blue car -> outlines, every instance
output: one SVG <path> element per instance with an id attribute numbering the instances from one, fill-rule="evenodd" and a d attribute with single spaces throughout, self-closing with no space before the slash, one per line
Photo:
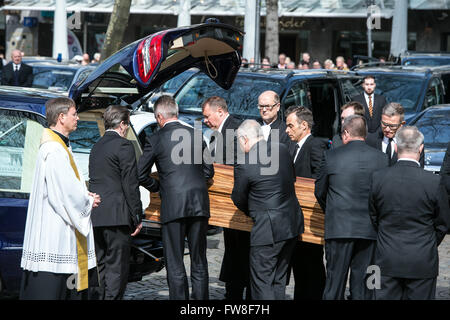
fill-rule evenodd
<path id="1" fill-rule="evenodd" d="M 405 109 L 405 120 L 408 122 L 417 114 L 427 108 L 435 105 L 450 102 L 450 89 L 449 85 L 450 79 L 450 67 L 441 67 L 431 68 L 423 67 L 387 66 L 385 67 L 370 67 L 357 69 L 357 74 L 362 76 L 371 75 L 375 77 L 376 85 L 375 93 L 380 94 L 385 96 L 388 102 L 399 102 Z"/>
<path id="2" fill-rule="evenodd" d="M 62 92 L 40 89 L 0 86 L 0 292 L 18 292 L 22 272 L 20 264 L 28 200 L 34 173 L 35 159 L 39 147 L 41 132 L 46 125 L 45 114 L 45 102 L 51 98 L 67 96 L 73 98 L 76 102 L 80 119 L 77 130 L 70 135 L 75 160 L 87 182 L 89 176 L 88 169 L 89 152 L 93 145 L 105 131 L 102 119 L 103 110 L 111 104 L 120 104 L 135 111 L 147 102 L 143 97 L 149 97 L 151 92 L 173 77 L 193 67 L 208 74 L 217 84 L 226 89 L 231 87 L 241 64 L 241 58 L 238 52 L 242 45 L 242 32 L 233 27 L 213 21 L 207 23 L 162 31 L 139 40 L 125 47 L 102 63 L 85 78 L 74 83 L 68 92 Z M 159 230 L 153 221 L 144 221 L 144 228 L 133 242 L 129 281 L 141 280 L 142 276 L 161 269 L 164 265 Z M 142 153 L 142 149 L 134 130 L 129 130 L 127 138 L 133 143 L 137 160 Z M 214 76 L 207 70 L 215 70 Z M 149 198 L 148 192 L 143 196 Z"/>
<path id="3" fill-rule="evenodd" d="M 436 105 L 425 110 L 418 114 L 415 118 L 411 120 L 410 125 L 416 126 L 423 133 L 424 137 L 425 167 L 426 170 L 439 174 L 444 158 L 448 143 L 450 140 L 450 104 L 445 104 L 443 105 Z"/>

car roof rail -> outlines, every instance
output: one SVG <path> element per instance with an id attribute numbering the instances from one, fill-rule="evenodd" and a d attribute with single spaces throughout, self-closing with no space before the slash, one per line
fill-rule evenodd
<path id="1" fill-rule="evenodd" d="M 376 61 L 372 61 L 374 62 L 371 62 L 360 64 L 354 66 L 349 70 L 356 70 L 367 67 L 379 67 L 386 66 L 388 67 L 393 66 L 397 66 L 399 65 L 395 62 L 388 61 L 384 62 Z"/>

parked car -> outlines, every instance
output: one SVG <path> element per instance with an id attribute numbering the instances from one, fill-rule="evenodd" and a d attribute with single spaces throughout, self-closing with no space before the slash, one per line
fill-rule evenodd
<path id="1" fill-rule="evenodd" d="M 424 136 L 425 165 L 425 169 L 433 172 L 439 174 L 444 158 L 448 143 L 450 140 L 450 104 L 443 105 L 438 105 L 428 108 L 417 115 L 409 124 L 412 125 L 417 126 Z"/>
<path id="2" fill-rule="evenodd" d="M 96 68 L 93 66 L 83 66 L 79 64 L 67 62 L 47 61 L 39 61 L 37 62 L 31 62 L 27 63 L 33 68 L 33 80 L 32 87 L 37 88 L 50 89 L 62 91 L 68 91 L 71 86 L 75 83 L 83 80 Z"/>
<path id="3" fill-rule="evenodd" d="M 89 154 L 89 146 L 96 142 L 105 131 L 101 117 L 105 108 L 111 104 L 119 104 L 134 110 L 147 103 L 143 98 L 166 81 L 192 67 L 196 67 L 204 72 L 213 67 L 218 70 L 214 80 L 225 88 L 230 88 L 242 62 L 237 51 L 242 45 L 242 33 L 233 27 L 215 22 L 208 22 L 200 25 L 165 30 L 137 41 L 120 50 L 101 64 L 82 81 L 76 82 L 67 93 L 51 90 L 2 86 L 0 91 L 0 290 L 11 292 L 18 290 L 21 276 L 20 262 L 29 195 L 41 133 L 46 124 L 45 117 L 45 102 L 51 98 L 67 96 L 73 98 L 76 102 L 80 119 L 77 130 L 70 135 L 75 160 L 80 167 L 84 178 L 88 177 L 86 160 Z M 140 280 L 143 275 L 160 270 L 163 266 L 161 239 L 157 228 L 151 228 L 153 222 L 145 220 L 143 229 L 139 235 L 133 239 L 129 281 Z M 137 160 L 142 153 L 142 148 L 134 129 L 128 131 L 128 138 L 133 144 Z"/>
<path id="4" fill-rule="evenodd" d="M 240 119 L 260 119 L 260 114 L 258 108 L 258 97 L 263 91 L 272 90 L 278 93 L 281 100 L 280 117 L 284 118 L 284 111 L 291 105 L 301 105 L 309 108 L 313 111 L 314 121 L 313 134 L 329 141 L 339 129 L 340 123 L 340 107 L 351 99 L 358 91 L 353 84 L 361 79 L 354 73 L 329 70 L 301 70 L 253 69 L 241 68 L 233 84 L 229 90 L 225 90 L 212 81 L 205 73 L 199 73 L 194 75 L 182 85 L 175 95 L 181 118 L 191 124 L 202 119 L 201 104 L 208 98 L 215 95 L 223 97 L 227 101 L 229 112 Z M 212 132 L 205 127 L 204 134 L 209 137 Z"/>
<path id="5" fill-rule="evenodd" d="M 401 58 L 401 64 L 407 66 L 431 66 L 429 67 L 437 66 L 441 66 L 450 65 L 450 53 L 437 53 L 415 52 L 406 52 L 405 54 L 401 55 L 400 60 Z"/>
<path id="6" fill-rule="evenodd" d="M 438 67 L 434 68 L 418 67 L 396 66 L 386 66 L 384 67 L 373 67 L 359 68 L 355 69 L 358 75 L 364 76 L 371 75 L 375 77 L 376 83 L 376 88 L 375 93 L 380 94 L 385 96 L 388 102 L 399 102 L 405 109 L 405 118 L 408 123 L 415 115 L 425 109 L 434 105 L 450 102 L 450 87 L 448 86 L 450 79 L 450 67 Z"/>

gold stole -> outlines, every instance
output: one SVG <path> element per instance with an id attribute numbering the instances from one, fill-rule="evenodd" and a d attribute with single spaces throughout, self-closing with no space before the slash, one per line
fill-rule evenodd
<path id="1" fill-rule="evenodd" d="M 82 235 L 79 231 L 75 229 L 77 244 L 78 270 L 77 287 L 77 291 L 81 291 L 88 288 L 88 261 L 87 238 Z M 40 144 L 50 141 L 58 142 L 66 151 L 69 157 L 71 166 L 77 178 L 81 181 L 79 174 L 72 155 L 66 145 L 60 137 L 50 129 L 45 128 L 43 132 Z"/>

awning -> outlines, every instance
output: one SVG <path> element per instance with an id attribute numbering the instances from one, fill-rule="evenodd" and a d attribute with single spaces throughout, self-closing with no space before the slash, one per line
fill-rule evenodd
<path id="1" fill-rule="evenodd" d="M 367 0 L 279 0 L 279 10 L 280 16 L 288 17 L 357 18 L 363 18 L 367 17 Z M 226 16 L 244 16 L 245 10 L 245 0 L 191 0 L 191 15 Z M 179 11 L 179 1 L 175 0 L 133 0 L 130 11 L 133 14 L 168 14 L 177 15 Z M 67 11 L 72 12 L 111 13 L 113 9 L 114 0 L 67 0 Z M 6 0 L 4 5 L 0 10 L 17 10 L 21 11 L 25 10 L 36 11 L 54 11 L 55 7 L 55 0 Z M 409 0 L 409 9 L 416 10 L 446 10 L 450 9 L 450 0 Z M 395 0 L 375 0 L 374 3 L 380 10 L 380 16 L 386 18 L 391 18 L 394 10 Z M 265 1 L 261 1 L 261 15 L 265 15 Z"/>

